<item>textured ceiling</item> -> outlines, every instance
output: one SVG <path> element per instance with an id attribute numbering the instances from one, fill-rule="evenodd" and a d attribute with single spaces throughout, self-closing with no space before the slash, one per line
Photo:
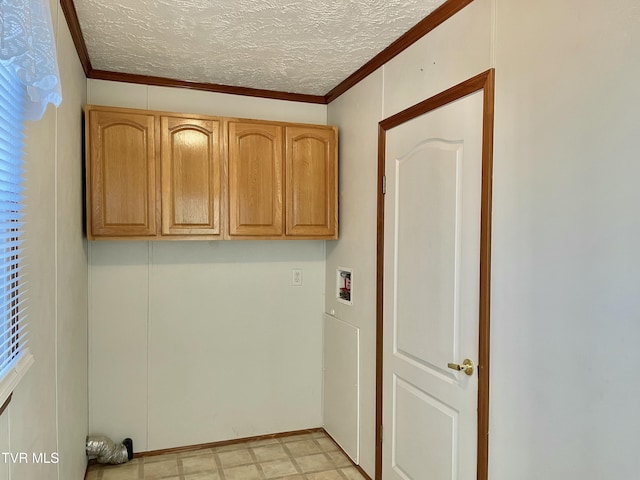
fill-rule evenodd
<path id="1" fill-rule="evenodd" d="M 316 95 L 324 95 L 443 3 L 442 0 L 74 0 L 93 69 L 154 76 L 181 80 Z"/>

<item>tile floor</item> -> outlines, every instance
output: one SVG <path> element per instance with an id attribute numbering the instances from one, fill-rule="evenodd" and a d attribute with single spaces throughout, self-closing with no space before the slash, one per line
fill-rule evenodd
<path id="1" fill-rule="evenodd" d="M 114 466 L 91 465 L 87 473 L 86 480 L 156 480 L 292 480 L 365 480 L 363 476 L 352 465 L 350 461 L 324 432 L 314 432 L 285 437 L 269 439 L 179 453 L 137 458 L 126 464 Z"/>

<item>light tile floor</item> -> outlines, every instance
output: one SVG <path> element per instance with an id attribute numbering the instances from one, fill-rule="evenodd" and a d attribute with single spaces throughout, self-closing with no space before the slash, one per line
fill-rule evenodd
<path id="1" fill-rule="evenodd" d="M 94 465 L 90 466 L 87 475 L 87 480 L 229 480 L 361 480 L 365 479 L 331 439 L 323 431 L 242 443 L 213 448 L 208 448 L 187 452 L 137 458 L 125 464 L 116 466 Z"/>

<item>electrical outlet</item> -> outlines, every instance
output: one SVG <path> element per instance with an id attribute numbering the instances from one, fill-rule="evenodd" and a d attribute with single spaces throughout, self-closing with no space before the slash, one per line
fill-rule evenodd
<path id="1" fill-rule="evenodd" d="M 302 286 L 303 282 L 303 273 L 302 269 L 292 269 L 292 285 L 295 286 Z"/>

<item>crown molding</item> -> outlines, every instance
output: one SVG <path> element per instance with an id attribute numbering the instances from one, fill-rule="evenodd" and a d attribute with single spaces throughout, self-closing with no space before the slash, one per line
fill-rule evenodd
<path id="1" fill-rule="evenodd" d="M 209 83 L 194 82 L 153 76 L 124 73 L 92 69 L 87 78 L 148 85 L 191 89 L 211 92 L 282 100 L 307 103 L 324 104 L 326 103 L 324 96 L 303 94 L 225 85 Z"/>
<path id="2" fill-rule="evenodd" d="M 77 15 L 77 12 L 73 0 L 60 0 L 60 4 L 73 40 L 79 58 L 86 76 L 88 77 L 92 69 L 92 67 L 82 32 Z"/>

